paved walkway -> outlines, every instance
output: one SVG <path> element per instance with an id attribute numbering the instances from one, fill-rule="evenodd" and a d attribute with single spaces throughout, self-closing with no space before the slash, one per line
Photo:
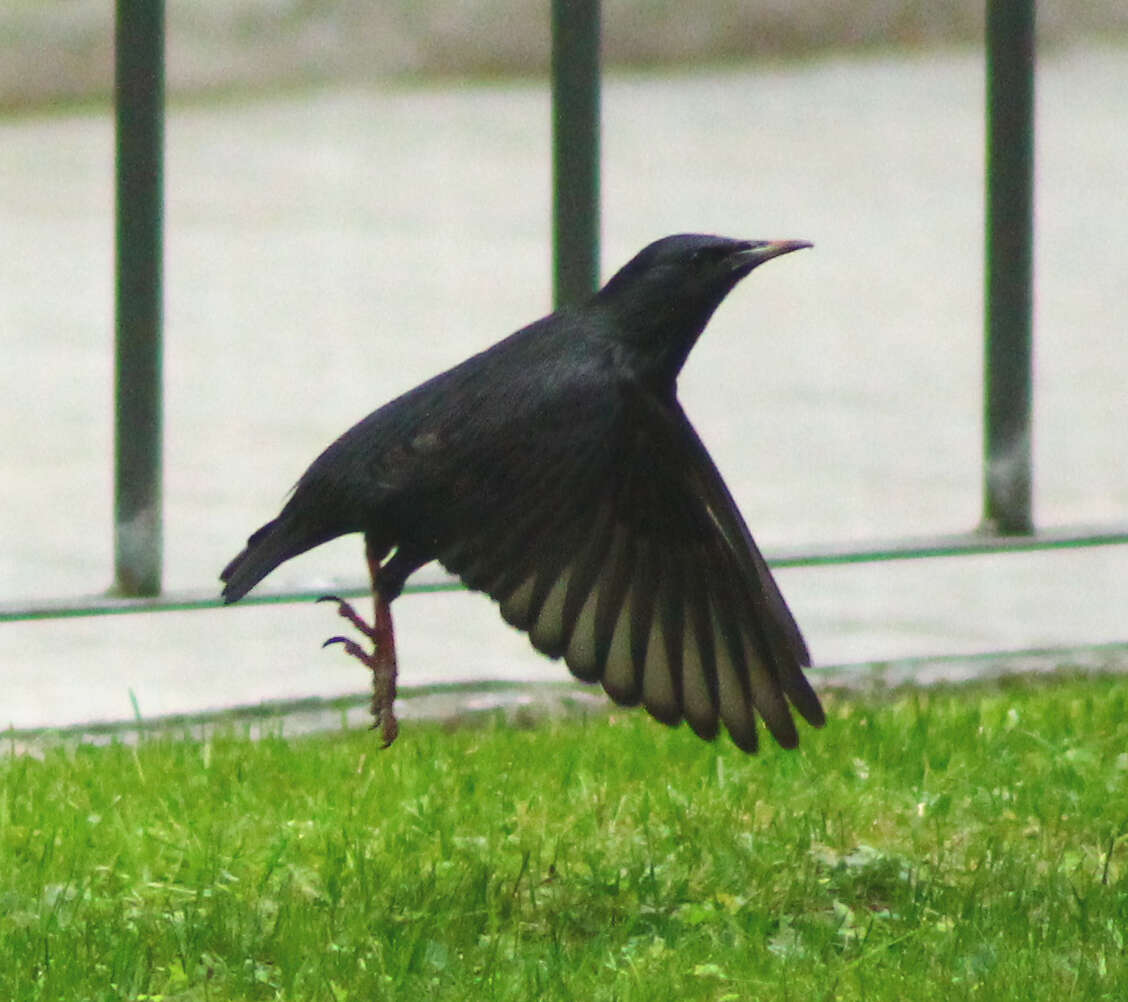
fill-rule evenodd
<path id="1" fill-rule="evenodd" d="M 816 249 L 764 267 L 723 305 L 684 373 L 682 397 L 766 551 L 815 542 L 969 530 L 979 519 L 983 68 L 974 52 L 615 77 L 605 84 L 605 273 L 657 235 L 684 230 L 813 239 Z M 174 109 L 167 124 L 166 577 L 170 590 L 206 589 L 249 532 L 274 513 L 290 485 L 323 444 L 379 403 L 546 311 L 548 300 L 548 98 L 540 84 L 306 92 L 257 102 Z M 8 249 L 0 276 L 3 519 L 0 523 L 0 601 L 100 592 L 111 570 L 112 129 L 108 113 L 0 121 L 0 226 Z M 1127 252 L 1128 49 L 1086 47 L 1046 53 L 1039 68 L 1036 515 L 1043 526 L 1128 518 L 1128 342 L 1122 310 Z M 306 605 L 0 626 L 0 727 L 132 717 L 130 691 L 146 716 L 364 688 L 348 659 L 317 646 L 338 624 L 327 607 Z M 781 582 L 821 664 L 1127 639 L 1128 547 L 1094 550 L 782 571 Z M 477 595 L 410 597 L 397 604 L 404 681 L 563 678 Z M 275 587 L 361 578 L 361 543 L 346 539 L 293 562 L 270 579 Z"/>

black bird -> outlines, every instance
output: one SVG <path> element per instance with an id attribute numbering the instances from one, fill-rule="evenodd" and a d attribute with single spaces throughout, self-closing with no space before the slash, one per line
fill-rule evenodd
<path id="1" fill-rule="evenodd" d="M 701 235 L 674 235 L 648 245 L 582 305 L 560 309 L 383 406 L 334 441 L 303 474 L 278 517 L 260 528 L 221 573 L 225 603 L 237 601 L 282 562 L 340 535 L 363 532 L 377 611 L 372 626 L 336 597 L 339 612 L 375 644 L 371 654 L 346 637 L 331 637 L 374 671 L 373 714 L 387 745 L 395 738 L 395 652 L 389 607 L 413 572 L 433 560 L 499 603 L 502 616 L 550 658 L 562 657 L 577 678 L 602 685 L 616 703 L 643 706 L 657 719 L 672 726 L 684 718 L 696 734 L 711 741 L 723 723 L 737 746 L 751 753 L 757 749 L 757 714 L 780 745 L 793 748 L 799 740 L 787 701 L 814 727 L 826 722 L 821 705 L 801 669 L 811 663 L 804 640 L 726 485 L 676 398 L 677 376 L 712 314 L 738 281 L 767 260 L 811 245 L 801 241 L 748 241 Z"/>

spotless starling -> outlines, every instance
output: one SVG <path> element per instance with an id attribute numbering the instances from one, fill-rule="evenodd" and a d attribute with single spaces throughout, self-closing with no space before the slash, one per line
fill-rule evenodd
<path id="1" fill-rule="evenodd" d="M 789 703 L 814 727 L 825 723 L 819 700 L 801 671 L 811 660 L 799 629 L 717 468 L 677 400 L 677 375 L 714 311 L 737 283 L 761 263 L 811 245 L 802 241 L 739 240 L 705 235 L 673 235 L 649 244 L 583 304 L 560 309 L 377 409 L 328 446 L 303 474 L 278 517 L 257 530 L 221 574 L 225 603 L 235 602 L 284 561 L 346 533 L 363 533 L 375 602 L 375 619 L 370 625 L 340 598 L 324 596 L 373 646 L 371 653 L 351 638 L 331 637 L 374 672 L 373 713 L 386 745 L 395 739 L 396 660 L 390 606 L 414 571 L 435 559 L 470 588 L 493 597 L 506 621 L 526 633 L 537 650 L 564 661 L 580 680 L 599 683 L 619 705 L 643 705 L 653 717 L 671 726 L 684 719 L 698 736 L 711 741 L 723 723 L 735 744 L 749 753 L 758 749 L 757 715 L 780 745 L 791 748 L 799 742 Z"/>

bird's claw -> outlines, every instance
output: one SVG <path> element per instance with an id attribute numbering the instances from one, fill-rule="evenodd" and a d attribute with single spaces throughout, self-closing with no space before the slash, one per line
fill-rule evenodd
<path id="1" fill-rule="evenodd" d="M 338 635 L 329 638 L 323 642 L 322 647 L 323 649 L 335 644 L 339 644 L 343 646 L 349 654 L 361 660 L 369 667 L 374 667 L 368 662 L 375 659 L 375 654 L 370 655 L 361 648 L 356 642 L 349 638 Z"/>
<path id="2" fill-rule="evenodd" d="M 381 639 L 375 627 L 366 622 L 347 600 L 331 594 L 327 594 L 316 599 L 317 602 L 335 602 L 338 607 L 338 614 L 349 622 L 375 644 L 379 644 Z"/>

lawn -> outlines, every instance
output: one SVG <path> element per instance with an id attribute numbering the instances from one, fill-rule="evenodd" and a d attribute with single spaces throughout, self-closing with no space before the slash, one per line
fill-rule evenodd
<path id="1" fill-rule="evenodd" d="M 629 711 L 517 728 L 492 720 L 455 727 L 409 721 L 389 751 L 366 731 L 249 740 L 244 733 L 144 740 L 139 746 L 56 745 L 44 756 L 0 755 L 0 998 L 17 1000 L 146 999 L 221 1000 L 663 1000 L 1123 1000 L 1128 988 L 1128 679 L 1105 676 L 997 683 L 866 697 L 828 694 L 828 728 L 804 731 L 801 750 L 745 756 L 723 740 L 711 746 Z"/>

